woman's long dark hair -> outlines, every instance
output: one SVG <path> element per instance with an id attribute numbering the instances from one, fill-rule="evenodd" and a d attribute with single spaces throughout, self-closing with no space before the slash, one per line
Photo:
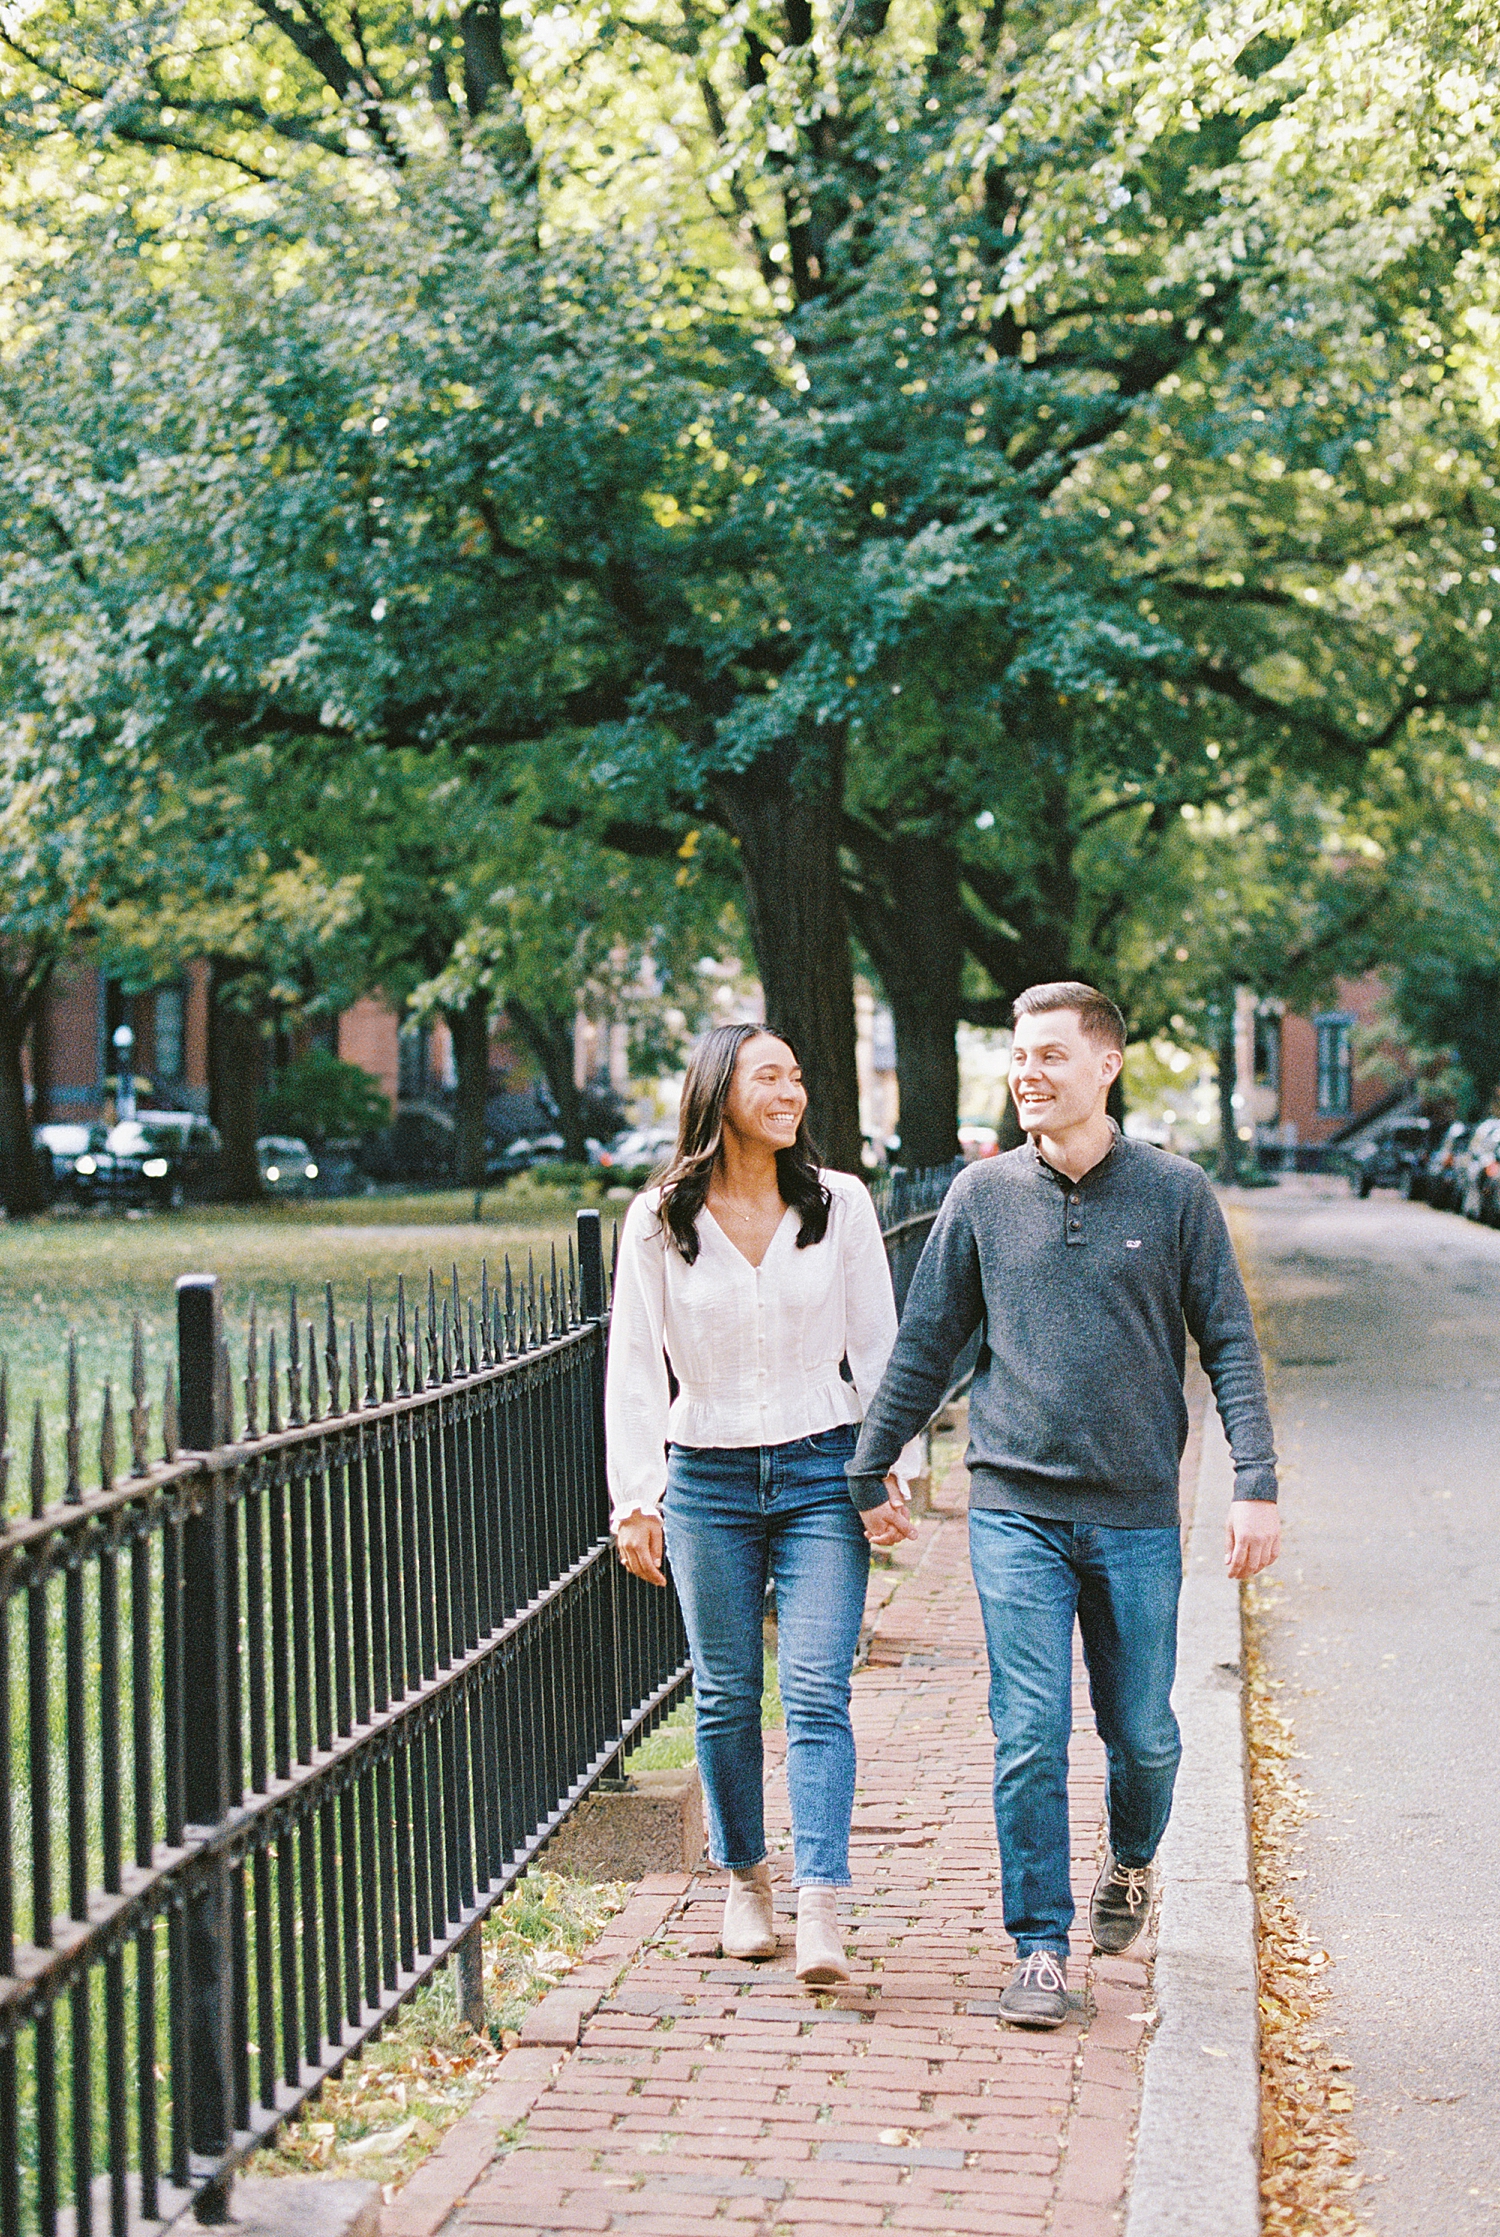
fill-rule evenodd
<path id="1" fill-rule="evenodd" d="M 743 1023 L 713 1028 L 693 1051 L 683 1087 L 677 1138 L 672 1155 L 655 1178 L 661 1191 L 660 1216 L 685 1263 L 692 1266 L 700 1250 L 697 1223 L 704 1206 L 723 1142 L 723 1116 L 741 1050 L 747 1041 L 765 1034 L 782 1042 L 798 1060 L 788 1037 L 773 1026 Z M 778 1187 L 783 1201 L 802 1215 L 796 1245 L 801 1250 L 824 1239 L 832 1197 L 819 1175 L 819 1156 L 807 1133 L 805 1113 L 792 1146 L 776 1153 Z"/>

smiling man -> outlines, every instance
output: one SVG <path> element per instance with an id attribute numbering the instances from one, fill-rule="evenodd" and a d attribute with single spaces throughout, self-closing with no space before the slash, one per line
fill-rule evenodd
<path id="1" fill-rule="evenodd" d="M 1122 1137 L 1105 1106 L 1124 1059 L 1124 1020 L 1113 1003 L 1089 985 L 1064 982 L 1033 987 L 1017 999 L 1009 1082 L 1027 1144 L 964 1170 L 949 1192 L 911 1284 L 895 1348 L 849 1466 L 851 1496 L 861 1510 L 885 1504 L 893 1459 L 939 1404 L 957 1355 L 976 1328 L 984 1334 L 970 1399 L 970 1552 L 987 1634 L 1004 1915 L 1019 1961 L 1001 1999 L 1001 2014 L 1018 2026 L 1055 2027 L 1066 2017 L 1071 1898 L 1067 1779 L 1074 1618 L 1080 1627 L 1096 1721 L 1107 1752 L 1109 1845 L 1090 1907 L 1094 1946 L 1113 1955 L 1133 1944 L 1150 1914 L 1153 1858 L 1167 1822 L 1181 1743 L 1170 1704 L 1181 1571 L 1178 1477 L 1189 1422 L 1184 1398 L 1185 1328 L 1195 1339 L 1233 1452 L 1236 1488 L 1225 1531 L 1227 1574 L 1242 1579 L 1270 1565 L 1280 1548 L 1275 1461 L 1263 1373 L 1250 1310 L 1222 1214 L 1205 1175 L 1190 1162 Z"/>

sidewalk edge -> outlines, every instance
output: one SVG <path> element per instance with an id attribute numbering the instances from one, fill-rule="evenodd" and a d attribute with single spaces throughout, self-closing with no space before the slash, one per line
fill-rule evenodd
<path id="1" fill-rule="evenodd" d="M 1182 1730 L 1183 1752 L 1171 1821 L 1159 1855 L 1163 1890 L 1154 1972 L 1158 2026 L 1148 2049 L 1124 2237 L 1260 2237 L 1260 2098 L 1256 1924 L 1251 1861 L 1248 1768 L 1243 1709 L 1243 1645 L 1239 1588 L 1223 1576 L 1223 1520 L 1232 1489 L 1232 1464 L 1217 1413 L 1205 1420 L 1196 1502 L 1185 1562 L 1174 1704 Z"/>
<path id="2" fill-rule="evenodd" d="M 504 2130 L 525 2119 L 556 2077 L 577 2043 L 583 2019 L 614 1989 L 652 1935 L 666 1924 L 691 1882 L 691 1875 L 661 1875 L 640 1882 L 591 1950 L 553 1996 L 568 1999 L 573 2020 L 571 2036 L 560 2031 L 555 2042 L 529 2043 L 510 2051 L 501 2063 L 495 2079 L 414 2171 L 396 2197 L 382 2208 L 381 2237 L 436 2237 L 498 2155 Z"/>

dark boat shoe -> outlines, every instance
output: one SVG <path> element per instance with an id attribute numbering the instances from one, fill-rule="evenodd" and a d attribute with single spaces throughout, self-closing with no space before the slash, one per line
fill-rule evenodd
<path id="1" fill-rule="evenodd" d="M 1118 1955 L 1130 1948 L 1148 1922 L 1154 1890 L 1154 1871 L 1150 1865 L 1136 1867 L 1121 1864 L 1107 1848 L 1103 1867 L 1093 1892 L 1090 1909 L 1090 1926 L 1095 1949 L 1102 1954 Z"/>

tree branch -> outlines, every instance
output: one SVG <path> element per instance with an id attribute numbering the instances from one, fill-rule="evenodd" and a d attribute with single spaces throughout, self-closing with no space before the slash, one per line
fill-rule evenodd
<path id="1" fill-rule="evenodd" d="M 296 49 L 343 103 L 357 108 L 361 120 L 394 164 L 401 165 L 404 159 L 387 126 L 381 107 L 388 97 L 373 71 L 363 75 L 355 69 L 309 0 L 300 0 L 302 15 L 296 15 L 280 0 L 253 0 L 258 10 Z"/>

